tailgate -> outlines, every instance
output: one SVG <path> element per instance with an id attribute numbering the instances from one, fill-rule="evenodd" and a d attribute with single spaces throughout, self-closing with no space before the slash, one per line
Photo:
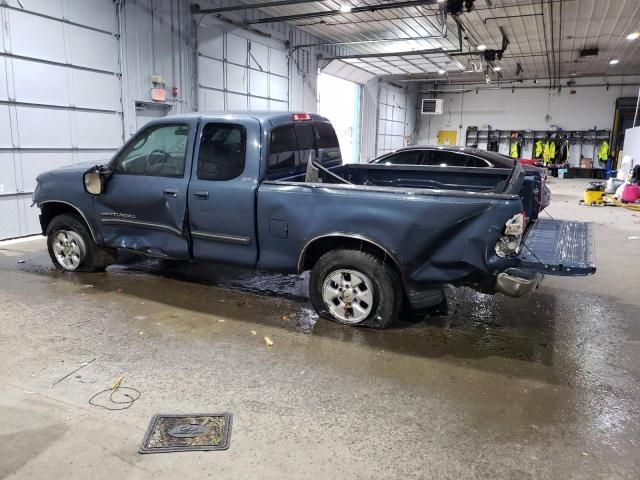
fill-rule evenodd
<path id="1" fill-rule="evenodd" d="M 540 272 L 550 275 L 576 276 L 593 274 L 596 270 L 593 228 L 591 223 L 571 221 L 544 219 L 538 219 L 528 232 L 520 254 L 521 266 L 529 270 Z"/>

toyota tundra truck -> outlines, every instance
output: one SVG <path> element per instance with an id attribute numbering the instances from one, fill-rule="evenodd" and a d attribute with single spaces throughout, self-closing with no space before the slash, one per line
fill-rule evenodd
<path id="1" fill-rule="evenodd" d="M 591 224 L 540 218 L 532 197 L 540 186 L 539 174 L 525 171 L 516 160 L 511 168 L 484 168 L 342 163 L 338 140 L 329 120 L 316 114 L 271 112 L 197 113 L 160 118 L 147 124 L 112 157 L 100 165 L 80 164 L 39 174 L 32 202 L 40 208 L 40 220 L 52 262 L 60 270 L 82 272 L 100 271 L 116 261 L 118 250 L 129 250 L 154 258 L 233 265 L 266 271 L 296 274 L 309 271 L 310 301 L 320 316 L 344 324 L 385 329 L 397 318 L 403 304 L 418 310 L 441 303 L 443 286 L 468 286 L 484 292 L 520 297 L 536 289 L 544 275 L 588 275 L 595 272 Z"/>

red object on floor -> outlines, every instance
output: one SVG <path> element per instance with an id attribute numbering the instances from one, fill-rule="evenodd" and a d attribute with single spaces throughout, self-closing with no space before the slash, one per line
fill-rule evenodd
<path id="1" fill-rule="evenodd" d="M 632 203 L 640 199 L 640 185 L 629 184 L 624 187 L 622 195 L 622 202 L 628 203 Z"/>

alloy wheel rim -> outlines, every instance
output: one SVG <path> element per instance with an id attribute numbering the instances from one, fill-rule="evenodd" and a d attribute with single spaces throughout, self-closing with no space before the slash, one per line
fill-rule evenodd
<path id="1" fill-rule="evenodd" d="M 346 323 L 355 324 L 365 320 L 372 311 L 374 298 L 373 285 L 372 281 L 363 273 L 352 269 L 340 269 L 332 272 L 328 275 L 323 283 L 322 292 L 323 301 L 333 316 Z"/>
<path id="2" fill-rule="evenodd" d="M 54 233 L 52 249 L 59 264 L 66 270 L 72 271 L 77 269 L 83 261 L 86 254 L 86 246 L 81 236 L 72 230 L 60 230 Z"/>

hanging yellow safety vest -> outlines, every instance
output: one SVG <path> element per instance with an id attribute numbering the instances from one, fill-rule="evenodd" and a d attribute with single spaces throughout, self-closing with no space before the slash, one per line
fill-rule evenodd
<path id="1" fill-rule="evenodd" d="M 550 163 L 550 157 L 551 159 L 550 150 L 551 150 L 549 141 L 548 141 L 544 144 L 543 151 L 543 162 L 545 165 L 549 163 Z"/>
<path id="2" fill-rule="evenodd" d="M 511 144 L 511 157 L 516 159 L 519 157 L 518 150 L 518 144 L 517 142 Z"/>
<path id="3" fill-rule="evenodd" d="M 535 153 L 534 157 L 536 158 L 540 158 L 543 152 L 543 145 L 542 141 L 538 140 L 535 145 Z"/>
<path id="4" fill-rule="evenodd" d="M 609 146 L 607 141 L 605 139 L 600 145 L 598 151 L 598 159 L 602 161 L 604 161 L 608 160 L 609 152 Z"/>
<path id="5" fill-rule="evenodd" d="M 550 160 L 554 160 L 556 156 L 556 146 L 555 142 L 550 142 L 550 146 L 549 151 Z"/>

